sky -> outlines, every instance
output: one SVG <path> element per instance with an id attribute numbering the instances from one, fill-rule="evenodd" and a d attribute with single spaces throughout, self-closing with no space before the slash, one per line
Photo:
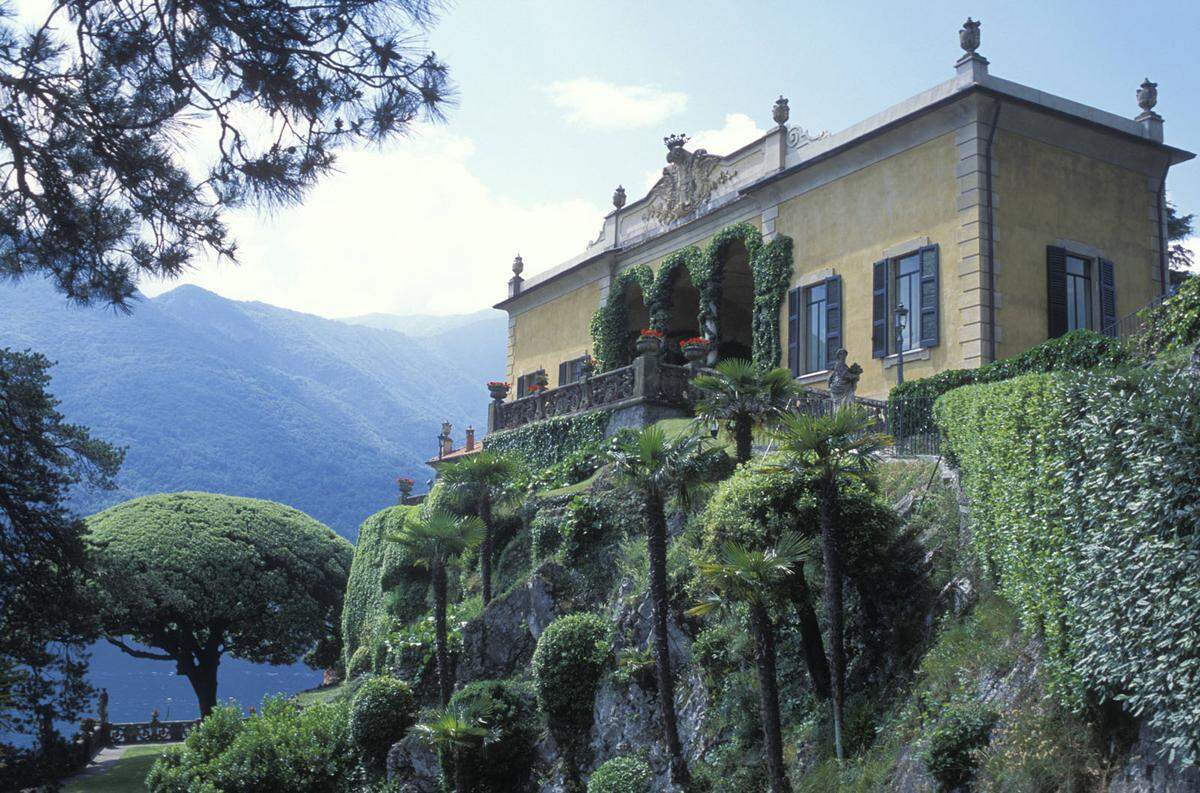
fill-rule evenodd
<path id="1" fill-rule="evenodd" d="M 503 299 L 513 257 L 522 254 L 527 277 L 578 253 L 598 234 L 614 188 L 622 183 L 633 200 L 644 193 L 664 165 L 663 135 L 682 131 L 714 153 L 724 153 L 757 137 L 769 126 L 772 103 L 781 93 L 790 100 L 791 124 L 835 132 L 952 76 L 959 55 L 958 30 L 968 14 L 983 21 L 981 53 L 989 59 L 992 74 L 1131 118 L 1139 112 L 1134 91 L 1145 76 L 1157 82 L 1168 144 L 1200 151 L 1200 62 L 1196 48 L 1200 3 L 1058 2 L 780 2 L 530 1 L 461 0 L 446 5 L 428 37 L 431 48 L 448 64 L 459 95 L 444 124 L 422 127 L 382 149 L 344 151 L 338 170 L 314 189 L 303 205 L 271 212 L 242 211 L 229 218 L 241 251 L 238 265 L 204 260 L 182 279 L 231 298 L 262 301 L 331 318 L 369 313 L 466 313 Z M 1171 170 L 1167 195 L 1182 211 L 1200 213 L 1200 165 L 1193 161 Z M 178 283 L 145 282 L 143 292 L 158 294 Z"/>

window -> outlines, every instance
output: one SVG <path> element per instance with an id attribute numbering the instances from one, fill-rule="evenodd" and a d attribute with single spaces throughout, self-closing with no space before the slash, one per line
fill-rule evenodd
<path id="1" fill-rule="evenodd" d="M 832 276 L 810 285 L 793 288 L 788 292 L 788 367 L 794 376 L 822 371 L 826 369 L 842 344 L 841 297 L 841 276 Z"/>
<path id="2" fill-rule="evenodd" d="M 523 397 L 528 396 L 531 392 L 529 387 L 546 375 L 543 369 L 539 369 L 532 372 L 519 376 L 517 380 L 515 398 L 519 399 Z"/>
<path id="3" fill-rule="evenodd" d="M 881 260 L 874 264 L 872 283 L 872 357 L 882 358 L 899 351 L 938 346 L 940 335 L 939 253 L 936 244 L 894 258 Z M 902 304 L 907 311 L 905 326 L 898 343 L 896 324 L 896 311 Z"/>
<path id="4" fill-rule="evenodd" d="M 906 351 L 920 347 L 918 328 L 921 314 L 920 265 L 920 253 L 914 253 L 894 260 L 895 285 L 894 298 L 891 307 L 891 318 L 890 327 L 894 330 L 890 346 L 892 352 L 896 352 L 896 311 L 902 304 L 908 312 L 900 338 L 901 349 Z"/>
<path id="5" fill-rule="evenodd" d="M 580 381 L 583 379 L 583 371 L 584 363 L 587 359 L 586 355 L 560 363 L 559 369 L 559 378 L 558 385 L 561 386 Z"/>
<path id="6" fill-rule="evenodd" d="M 1117 306 L 1115 290 L 1115 264 L 1101 256 L 1088 256 L 1077 252 L 1069 253 L 1063 247 L 1047 246 L 1047 284 L 1048 338 L 1054 338 L 1076 329 L 1097 329 L 1106 334 L 1115 334 L 1117 325 Z"/>
<path id="7" fill-rule="evenodd" d="M 804 344 L 805 352 L 805 372 L 810 373 L 826 369 L 826 345 L 827 325 L 826 306 L 827 291 L 825 282 L 805 289 L 805 323 L 806 331 Z"/>
<path id="8" fill-rule="evenodd" d="M 1065 268 L 1066 286 L 1067 331 L 1090 328 L 1092 312 L 1091 283 L 1091 262 L 1087 259 L 1067 254 Z"/>

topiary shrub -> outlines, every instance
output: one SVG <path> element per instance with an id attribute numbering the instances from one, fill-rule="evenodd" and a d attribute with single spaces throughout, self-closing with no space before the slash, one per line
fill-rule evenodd
<path id="1" fill-rule="evenodd" d="M 353 697 L 349 713 L 350 739 L 365 761 L 374 765 L 382 765 L 392 744 L 400 740 L 415 722 L 416 708 L 412 689 L 404 682 L 391 677 L 381 676 L 366 680 Z"/>
<path id="2" fill-rule="evenodd" d="M 651 772 L 647 763 L 640 758 L 620 756 L 610 759 L 601 765 L 588 780 L 587 793 L 651 793 Z"/>
<path id="3" fill-rule="evenodd" d="M 953 791 L 969 784 L 973 779 L 980 764 L 979 750 L 987 745 L 991 731 L 997 719 L 997 714 L 975 703 L 951 703 L 928 735 L 926 746 L 921 753 L 921 760 L 942 791 Z"/>
<path id="4" fill-rule="evenodd" d="M 450 709 L 469 723 L 480 724 L 488 730 L 488 741 L 461 748 L 464 753 L 461 766 L 466 775 L 465 786 L 468 793 L 488 793 L 492 791 L 525 789 L 534 758 L 534 745 L 540 731 L 533 691 L 526 685 L 510 681 L 485 680 L 472 683 L 455 692 L 450 701 Z"/>
<path id="5" fill-rule="evenodd" d="M 357 648 L 354 652 L 347 666 L 347 675 L 348 679 L 353 680 L 373 671 L 373 661 L 371 651 L 368 646 L 364 645 Z"/>
<path id="6" fill-rule="evenodd" d="M 596 688 L 612 651 L 607 622 L 599 614 L 577 613 L 556 618 L 540 636 L 531 663 L 539 708 L 546 716 L 556 739 L 569 751 L 581 745 L 591 726 Z"/>

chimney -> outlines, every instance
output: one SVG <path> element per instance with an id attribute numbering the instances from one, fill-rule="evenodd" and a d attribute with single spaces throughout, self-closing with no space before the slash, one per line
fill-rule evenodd
<path id="1" fill-rule="evenodd" d="M 444 421 L 442 424 L 442 433 L 438 436 L 439 446 L 439 459 L 449 454 L 452 450 L 452 441 L 451 434 L 452 426 L 450 422 Z"/>
<path id="2" fill-rule="evenodd" d="M 465 450 L 470 451 L 474 450 L 475 446 L 475 432 L 473 426 L 469 426 L 466 430 Z"/>

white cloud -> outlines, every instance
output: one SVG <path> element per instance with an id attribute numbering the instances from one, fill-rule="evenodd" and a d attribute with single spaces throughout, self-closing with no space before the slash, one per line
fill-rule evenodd
<path id="1" fill-rule="evenodd" d="M 578 125 L 603 129 L 629 128 L 652 126 L 686 109 L 688 99 L 685 93 L 664 90 L 648 85 L 619 85 L 591 78 L 579 78 L 573 80 L 553 82 L 548 88 L 552 103 L 567 112 L 567 121 Z"/>
<path id="2" fill-rule="evenodd" d="M 740 113 L 726 114 L 724 125 L 718 129 L 702 130 L 690 136 L 687 148 L 693 151 L 700 147 L 712 154 L 726 155 L 764 135 L 768 131 L 758 127 L 757 123 L 748 115 Z M 663 174 L 660 168 L 646 174 L 643 187 L 644 191 L 649 191 Z"/>
<path id="3" fill-rule="evenodd" d="M 581 251 L 599 229 L 604 210 L 581 200 L 523 205 L 490 190 L 468 167 L 474 144 L 441 128 L 426 128 L 387 151 L 352 151 L 341 154 L 338 173 L 326 177 L 301 205 L 276 212 L 273 216 L 241 211 L 230 218 L 231 231 L 239 245 L 239 264 L 207 262 L 182 279 L 235 299 L 251 299 L 331 317 L 377 312 L 459 313 L 473 311 L 504 298 L 513 254 L 522 253 L 529 274 L 551 267 Z M 155 295 L 176 283 L 144 283 L 144 292 Z"/>

